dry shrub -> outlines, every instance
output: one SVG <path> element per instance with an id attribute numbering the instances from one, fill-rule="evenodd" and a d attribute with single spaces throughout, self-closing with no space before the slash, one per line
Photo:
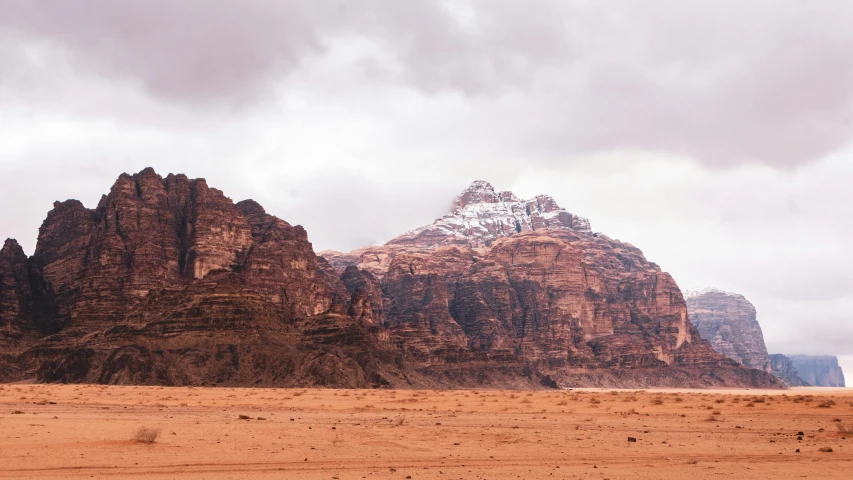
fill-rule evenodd
<path id="1" fill-rule="evenodd" d="M 712 415 L 708 417 L 707 416 L 706 421 L 711 422 L 720 422 L 721 420 L 716 415 Z"/>
<path id="2" fill-rule="evenodd" d="M 405 425 L 406 421 L 406 417 L 405 416 L 401 416 L 396 419 L 395 424 L 397 426 L 401 426 Z"/>
<path id="3" fill-rule="evenodd" d="M 744 405 L 747 407 L 754 407 L 755 405 L 755 404 L 751 402 Z"/>
<path id="4" fill-rule="evenodd" d="M 838 422 L 836 426 L 840 433 L 845 434 L 849 434 L 853 435 L 853 425 L 849 426 L 848 426 L 842 422 Z"/>
<path id="5" fill-rule="evenodd" d="M 664 402 L 662 398 L 658 397 L 653 399 L 652 398 L 651 403 L 654 405 L 662 405 Z"/>
<path id="6" fill-rule="evenodd" d="M 833 449 L 830 447 L 822 447 L 818 449 L 820 452 L 824 452 L 829 453 L 833 452 Z"/>
<path id="7" fill-rule="evenodd" d="M 143 426 L 138 429 L 135 434 L 134 438 L 137 442 L 144 443 L 154 443 L 160 435 L 160 428 L 148 428 Z"/>
<path id="8" fill-rule="evenodd" d="M 831 408 L 834 404 L 835 406 L 836 402 L 832 400 L 827 400 L 818 404 L 818 408 Z"/>

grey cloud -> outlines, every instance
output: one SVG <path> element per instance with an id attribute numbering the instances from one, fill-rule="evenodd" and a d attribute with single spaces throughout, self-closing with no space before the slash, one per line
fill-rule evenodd
<path id="1" fill-rule="evenodd" d="M 805 164 L 848 144 L 853 135 L 853 31 L 853 5 L 848 2 L 686 2 L 663 0 L 642 3 L 616 0 L 601 2 L 474 0 L 466 2 L 399 1 L 393 0 L 224 2 L 211 0 L 123 2 L 105 0 L 47 1 L 0 0 L 0 29 L 21 48 L 31 42 L 53 43 L 66 51 L 71 68 L 138 87 L 160 101 L 195 108 L 221 107 L 246 108 L 267 105 L 287 79 L 313 60 L 324 57 L 332 47 L 353 48 L 357 40 L 374 46 L 355 55 L 347 69 L 355 82 L 324 93 L 345 100 L 353 91 L 370 88 L 361 72 L 369 71 L 376 81 L 413 89 L 427 95 L 459 94 L 470 97 L 475 110 L 458 122 L 473 135 L 487 135 L 522 153 L 538 152 L 543 165 L 561 164 L 576 155 L 620 146 L 676 152 L 694 156 L 711 167 L 753 162 L 783 167 Z M 27 61 L 16 58 L 17 69 L 28 69 Z M 31 82 L 17 83 L 15 89 L 31 88 Z"/>
<path id="2" fill-rule="evenodd" d="M 218 1 L 0 0 L 0 194 L 2 235 L 18 237 L 31 254 L 38 226 L 53 201 L 76 197 L 92 207 L 121 171 L 136 172 L 151 164 L 159 173 L 180 172 L 203 178 L 236 200 L 255 198 L 274 215 L 305 226 L 316 248 L 349 249 L 380 242 L 441 215 L 457 190 L 478 177 L 525 196 L 548 192 L 571 212 L 590 217 L 594 228 L 637 245 L 685 288 L 718 287 L 743 293 L 756 305 L 769 342 L 780 350 L 853 354 L 850 327 L 851 262 L 847 251 L 853 238 L 850 141 L 853 137 L 853 3 L 838 1 L 636 1 L 484 0 Z"/>

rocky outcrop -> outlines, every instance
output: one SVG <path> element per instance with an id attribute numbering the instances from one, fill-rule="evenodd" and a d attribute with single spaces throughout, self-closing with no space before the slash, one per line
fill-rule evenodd
<path id="1" fill-rule="evenodd" d="M 838 362 L 837 357 L 833 356 L 793 355 L 787 355 L 790 359 L 799 376 L 807 383 L 812 386 L 825 387 L 845 387 L 845 381 L 843 372 Z"/>
<path id="2" fill-rule="evenodd" d="M 457 198 L 453 212 L 431 224 L 398 237 L 380 247 L 368 247 L 348 253 L 320 252 L 339 272 L 367 271 L 381 283 L 383 295 L 389 302 L 387 323 L 418 357 L 436 361 L 430 354 L 436 344 L 451 345 L 478 358 L 498 362 L 521 361 L 559 381 L 595 383 L 590 377 L 604 379 L 601 368 L 626 373 L 690 371 L 703 379 L 709 371 L 730 369 L 737 364 L 715 353 L 688 320 L 685 302 L 674 280 L 632 246 L 588 231 L 588 222 L 541 224 L 534 214 L 518 230 L 507 229 L 500 215 L 526 214 L 537 210 L 517 207 L 520 201 L 511 192 L 496 193 L 486 182 L 476 182 Z M 750 373 L 767 385 L 777 384 L 769 375 Z M 557 205 L 542 199 L 540 205 Z M 770 370 L 768 361 L 762 372 Z"/>
<path id="3" fill-rule="evenodd" d="M 746 366 L 767 372 L 771 372 L 771 365 L 761 329 L 756 316 L 756 311 L 753 305 L 741 295 L 714 289 L 709 289 L 697 292 L 687 292 L 686 300 L 690 318 L 696 327 L 701 337 L 709 342 L 714 350 Z"/>
<path id="4" fill-rule="evenodd" d="M 795 366 L 790 358 L 782 354 L 770 354 L 771 368 L 771 373 L 784 382 L 787 386 L 810 386 L 807 382 L 800 377 Z"/>
<path id="5" fill-rule="evenodd" d="M 457 199 L 457 212 L 487 211 L 476 226 L 452 232 L 439 242 L 432 233 L 351 254 L 315 256 L 305 230 L 268 214 L 251 199 L 236 204 L 202 180 L 174 174 L 163 177 L 148 169 L 134 175 L 123 174 L 93 210 L 74 200 L 56 203 L 41 227 L 35 254 L 28 259 L 15 241 L 7 241 L 0 254 L 0 380 L 191 385 L 462 387 L 549 388 L 574 385 L 634 387 L 655 386 L 780 386 L 772 375 L 745 368 L 713 351 L 688 320 L 686 304 L 674 280 L 632 246 L 588 231 L 588 225 L 542 197 L 526 203 L 506 192 L 495 194 L 489 185 L 477 184 Z M 508 231 L 496 219 L 509 212 L 521 227 Z"/>
<path id="6" fill-rule="evenodd" d="M 454 200 L 452 212 L 426 226 L 404 233 L 388 242 L 388 245 L 407 245 L 421 247 L 431 247 L 453 245 L 467 246 L 474 248 L 488 246 L 497 239 L 523 232 L 550 230 L 571 230 L 590 232 L 590 225 L 587 219 L 574 215 L 559 207 L 553 198 L 544 194 L 528 200 L 522 200 L 510 191 L 496 192 L 490 183 L 483 181 L 475 181 Z"/>

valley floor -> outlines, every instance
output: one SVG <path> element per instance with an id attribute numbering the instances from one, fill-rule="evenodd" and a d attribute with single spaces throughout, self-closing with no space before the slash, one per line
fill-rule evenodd
<path id="1" fill-rule="evenodd" d="M 483 390 L 450 391 L 187 388 L 0 384 L 0 478 L 266 479 L 509 479 L 562 478 L 619 479 L 733 478 L 742 479 L 818 478 L 853 479 L 853 389 L 793 389 L 785 391 L 730 390 L 654 390 L 632 391 L 585 390 L 530 392 Z M 154 444 L 133 439 L 140 426 L 161 430 Z"/>

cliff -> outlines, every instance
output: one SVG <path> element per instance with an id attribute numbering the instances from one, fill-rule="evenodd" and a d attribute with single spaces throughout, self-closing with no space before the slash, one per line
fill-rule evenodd
<path id="1" fill-rule="evenodd" d="M 28 259 L 15 241 L 7 241 L 0 253 L 0 381 L 82 382 L 178 385 L 232 385 L 443 388 L 469 386 L 528 388 L 587 385 L 633 387 L 658 386 L 780 386 L 771 374 L 746 368 L 714 352 L 688 320 L 686 304 L 674 280 L 633 246 L 588 231 L 588 224 L 542 199 L 534 206 L 504 192 L 497 196 L 523 227 L 508 232 L 486 214 L 475 228 L 453 232 L 454 241 L 433 242 L 437 235 L 413 235 L 412 239 L 324 258 L 315 255 L 305 230 L 270 215 L 253 200 L 235 203 L 202 180 L 171 174 L 164 178 L 148 168 L 134 175 L 123 174 L 93 210 L 74 200 L 56 202 L 41 227 L 35 254 Z M 460 216 L 495 201 L 486 187 L 478 183 L 456 200 Z"/>
<path id="2" fill-rule="evenodd" d="M 837 357 L 831 356 L 793 355 L 788 355 L 793 365 L 801 378 L 809 385 L 823 387 L 846 387 L 843 371 L 839 365 Z"/>
<path id="3" fill-rule="evenodd" d="M 792 386 L 810 386 L 799 374 L 791 359 L 785 355 L 779 354 L 770 354 L 771 366 L 771 373 L 781 380 L 787 385 Z"/>
<path id="4" fill-rule="evenodd" d="M 762 331 L 757 319 L 756 308 L 742 295 L 711 289 L 699 292 L 688 292 L 686 300 L 690 318 L 702 338 L 708 341 L 714 350 L 746 366 L 768 372 L 772 370 Z"/>

